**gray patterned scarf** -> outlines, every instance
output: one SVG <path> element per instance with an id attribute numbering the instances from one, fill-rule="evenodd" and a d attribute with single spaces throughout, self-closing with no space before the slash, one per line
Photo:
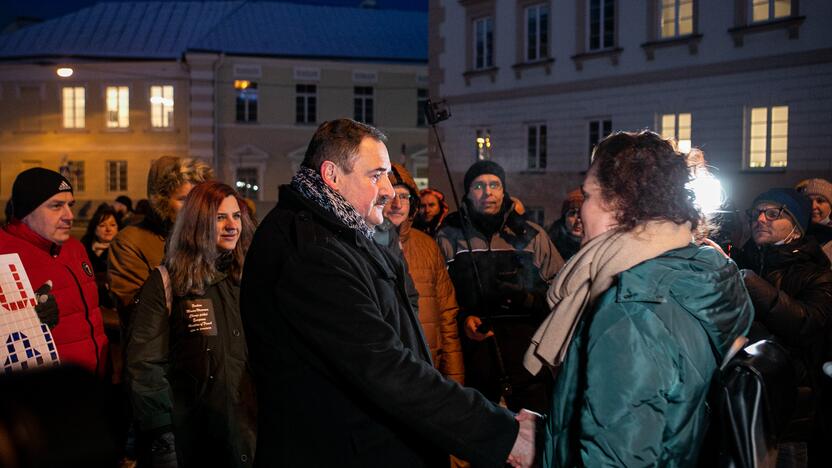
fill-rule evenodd
<path id="1" fill-rule="evenodd" d="M 374 228 L 368 225 L 364 219 L 348 201 L 339 193 L 326 185 L 318 172 L 302 165 L 291 181 L 291 187 L 296 190 L 303 196 L 336 216 L 338 220 L 350 228 L 356 230 L 371 240 L 375 232 Z"/>

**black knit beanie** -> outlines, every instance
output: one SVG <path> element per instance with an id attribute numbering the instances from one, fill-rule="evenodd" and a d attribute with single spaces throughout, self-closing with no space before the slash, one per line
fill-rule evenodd
<path id="1" fill-rule="evenodd" d="M 38 167 L 25 170 L 17 176 L 13 184 L 11 200 L 12 206 L 12 214 L 14 218 L 21 220 L 54 195 L 63 192 L 73 193 L 73 189 L 69 181 L 63 176 L 57 172 L 43 168 Z"/>
<path id="2" fill-rule="evenodd" d="M 464 192 L 468 194 L 471 183 L 479 176 L 485 174 L 491 174 L 497 176 L 500 180 L 504 190 L 507 190 L 505 179 L 505 170 L 498 164 L 489 160 L 480 160 L 472 165 L 465 174 L 464 179 Z"/>

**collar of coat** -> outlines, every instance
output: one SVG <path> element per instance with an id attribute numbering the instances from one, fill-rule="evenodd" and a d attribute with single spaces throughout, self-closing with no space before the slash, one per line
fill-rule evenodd
<path id="1" fill-rule="evenodd" d="M 502 217 L 502 222 L 499 228 L 494 234 L 498 235 L 515 248 L 519 250 L 523 248 L 537 235 L 537 231 L 529 227 L 527 217 L 518 213 L 514 208 L 514 203 L 506 193 L 504 203 L 498 216 Z M 460 212 L 456 211 L 447 216 L 442 225 L 458 229 L 461 229 L 462 218 Z M 493 237 L 485 235 L 474 220 L 469 220 L 468 227 L 472 236 L 479 236 L 487 242 Z M 474 210 L 467 198 L 463 202 L 470 217 Z"/>
<path id="2" fill-rule="evenodd" d="M 375 231 L 373 227 L 369 226 L 364 219 L 350 203 L 340 194 L 328 186 L 323 180 L 318 171 L 302 166 L 291 181 L 291 187 L 308 200 L 313 202 L 328 212 L 332 214 L 341 222 L 348 227 L 361 233 L 368 239 L 372 239 Z"/>
<path id="3" fill-rule="evenodd" d="M 4 229 L 11 235 L 21 239 L 33 245 L 39 249 L 44 251 L 52 256 L 59 256 L 61 249 L 61 245 L 53 242 L 43 237 L 31 229 L 30 227 L 19 220 L 14 219 L 6 225 Z"/>

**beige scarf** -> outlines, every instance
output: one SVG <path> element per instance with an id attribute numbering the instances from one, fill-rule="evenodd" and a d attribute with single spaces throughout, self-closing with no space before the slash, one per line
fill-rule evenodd
<path id="1" fill-rule="evenodd" d="M 584 310 L 604 292 L 611 287 L 616 276 L 634 266 L 671 250 L 687 246 L 692 240 L 691 226 L 689 222 L 680 225 L 667 221 L 650 221 L 627 232 L 611 230 L 591 240 L 574 255 L 559 273 L 546 295 L 552 311 L 537 330 L 524 359 L 524 366 L 533 374 L 537 374 L 543 366 L 556 367 L 562 364 L 576 327 Z"/>

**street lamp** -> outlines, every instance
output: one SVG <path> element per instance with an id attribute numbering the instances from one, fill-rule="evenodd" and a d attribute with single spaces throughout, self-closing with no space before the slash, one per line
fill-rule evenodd
<path id="1" fill-rule="evenodd" d="M 57 75 L 62 78 L 66 78 L 70 77 L 74 74 L 74 70 L 72 68 L 68 67 L 59 67 L 56 71 Z"/>

